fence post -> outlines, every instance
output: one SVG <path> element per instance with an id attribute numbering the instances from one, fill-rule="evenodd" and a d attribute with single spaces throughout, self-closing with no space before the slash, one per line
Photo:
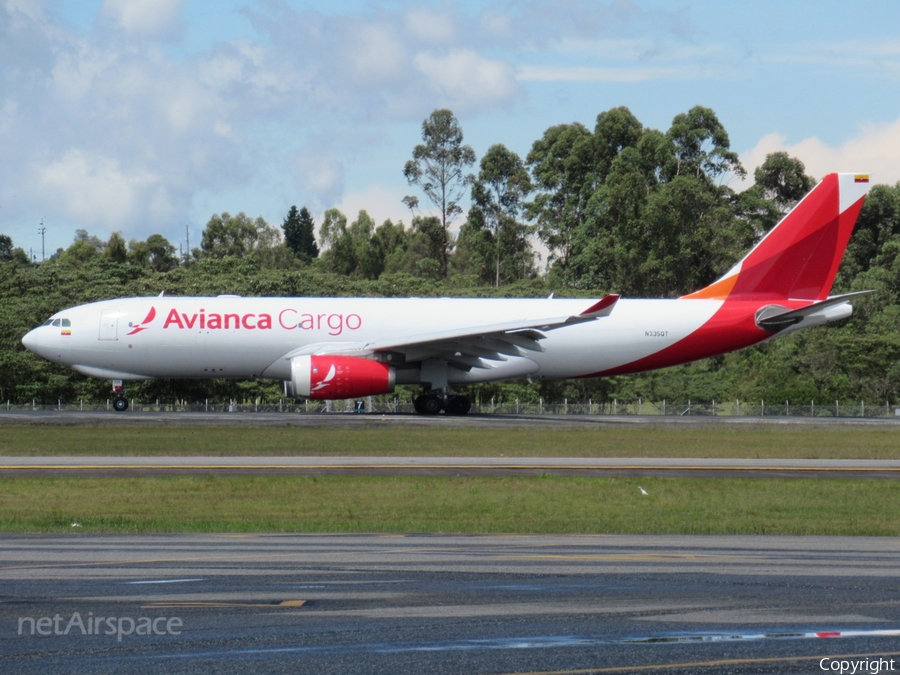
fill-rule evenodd
<path id="1" fill-rule="evenodd" d="M 638 405 L 638 415 L 641 415 L 642 413 L 642 398 L 639 398 Z"/>
<path id="2" fill-rule="evenodd" d="M 617 412 L 617 400 L 615 397 L 614 399 L 613 414 L 615 415 L 619 414 Z"/>
<path id="3" fill-rule="evenodd" d="M 861 415 L 859 416 L 863 417 L 865 416 L 865 412 L 864 401 L 860 401 L 861 405 L 860 410 L 861 408 Z"/>
<path id="4" fill-rule="evenodd" d="M 811 417 L 815 417 L 814 406 L 814 401 L 815 400 L 811 401 Z"/>
<path id="5" fill-rule="evenodd" d="M 666 414 L 666 401 L 664 398 L 663 405 L 663 416 L 667 415 Z"/>
<path id="6" fill-rule="evenodd" d="M 564 414 L 568 415 L 568 402 L 566 397 L 564 400 Z"/>
<path id="7" fill-rule="evenodd" d="M 717 414 L 715 400 L 714 398 L 712 401 L 712 412 L 713 416 L 716 416 Z"/>
<path id="8" fill-rule="evenodd" d="M 764 400 L 761 400 L 761 416 L 764 417 Z"/>
<path id="9" fill-rule="evenodd" d="M 592 405 L 592 399 L 589 399 L 589 415 L 591 415 L 593 414 Z"/>
<path id="10" fill-rule="evenodd" d="M 539 398 L 539 414 L 543 415 L 543 399 L 541 398 Z"/>
<path id="11" fill-rule="evenodd" d="M 516 414 L 518 415 L 520 411 L 519 399 L 517 396 L 516 401 Z"/>
<path id="12" fill-rule="evenodd" d="M 790 416 L 789 407 L 789 401 L 786 401 L 786 416 Z"/>

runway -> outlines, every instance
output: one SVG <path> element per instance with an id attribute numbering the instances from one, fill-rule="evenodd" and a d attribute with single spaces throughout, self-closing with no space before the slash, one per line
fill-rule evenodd
<path id="1" fill-rule="evenodd" d="M 257 457 L 157 456 L 45 456 L 41 457 L 0 457 L 0 476 L 197 475 L 256 475 L 279 474 L 316 475 L 324 474 L 387 475 L 537 475 L 542 474 L 567 475 L 634 475 L 708 477 L 755 477 L 900 478 L 900 460 L 720 459 L 648 458 L 410 457 L 261 456 Z"/>
<path id="2" fill-rule="evenodd" d="M 821 658 L 892 659 L 900 669 L 900 541 L 894 538 L 614 536 L 343 536 L 216 535 L 72 536 L 7 536 L 0 540 L 0 671 L 22 673 L 199 673 L 476 673 L 581 674 L 607 672 L 698 673 L 820 673 Z M 94 631 L 93 621 L 102 618 L 102 630 Z"/>

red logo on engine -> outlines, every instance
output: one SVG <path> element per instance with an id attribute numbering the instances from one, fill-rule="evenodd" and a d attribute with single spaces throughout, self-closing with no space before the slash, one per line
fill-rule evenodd
<path id="1" fill-rule="evenodd" d="M 151 308 L 144 320 L 136 325 L 132 326 L 132 330 L 128 331 L 127 335 L 133 335 L 147 329 L 149 327 L 145 325 L 153 321 L 156 315 L 156 311 L 154 306 L 151 306 Z"/>

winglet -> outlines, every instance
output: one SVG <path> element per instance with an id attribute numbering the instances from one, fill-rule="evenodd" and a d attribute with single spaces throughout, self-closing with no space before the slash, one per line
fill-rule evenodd
<path id="1" fill-rule="evenodd" d="M 579 317 L 590 318 L 595 318 L 609 315 L 620 297 L 618 294 L 608 294 L 595 303 L 591 307 L 580 313 Z"/>

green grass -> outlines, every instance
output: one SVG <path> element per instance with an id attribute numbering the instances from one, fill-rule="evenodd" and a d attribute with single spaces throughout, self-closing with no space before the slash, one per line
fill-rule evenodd
<path id="1" fill-rule="evenodd" d="M 322 532 L 573 533 L 864 535 L 900 536 L 900 482 L 829 479 L 741 479 L 533 477 L 299 476 L 230 477 L 201 477 L 83 478 L 5 478 L 0 491 L 0 532 L 101 532 L 124 533 L 169 532 Z M 647 489 L 649 496 L 641 495 L 638 484 Z"/>
<path id="2" fill-rule="evenodd" d="M 0 455 L 13 456 L 62 455 L 175 455 L 220 456 L 236 455 L 445 456 L 637 457 L 810 458 L 883 459 L 900 458 L 900 427 L 875 427 L 851 426 L 829 427 L 808 426 L 728 425 L 668 426 L 608 425 L 592 428 L 439 428 L 408 428 L 374 421 L 355 428 L 307 427 L 230 427 L 130 425 L 68 426 L 0 424 Z"/>

